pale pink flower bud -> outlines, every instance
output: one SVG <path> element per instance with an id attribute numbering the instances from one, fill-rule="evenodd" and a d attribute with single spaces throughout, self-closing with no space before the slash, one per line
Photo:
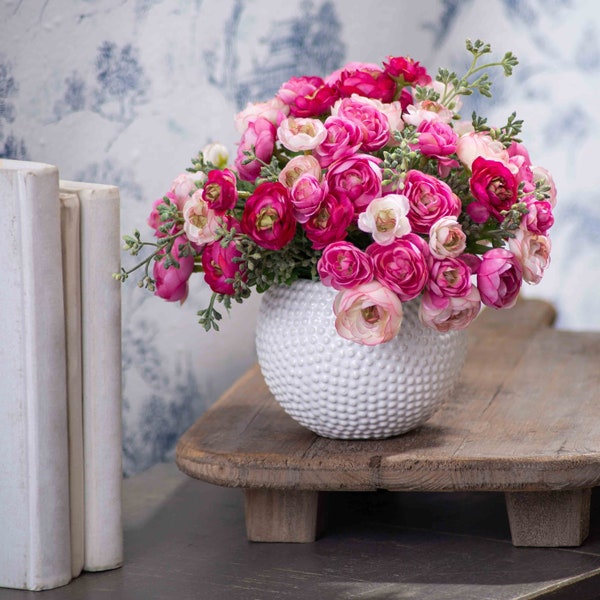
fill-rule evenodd
<path id="1" fill-rule="evenodd" d="M 235 127 L 239 134 L 243 134 L 250 123 L 260 117 L 266 119 L 276 126 L 289 114 L 289 106 L 279 98 L 275 97 L 266 102 L 258 103 L 248 103 L 245 109 L 236 115 L 234 119 Z"/>
<path id="2" fill-rule="evenodd" d="M 186 203 L 183 208 L 184 230 L 189 240 L 194 243 L 200 245 L 210 243 L 216 239 L 216 231 L 219 225 L 219 220 L 215 212 L 210 208 L 209 203 L 202 198 L 202 190 L 197 190 Z"/>
<path id="3" fill-rule="evenodd" d="M 543 277 L 545 271 L 550 263 L 551 241 L 547 236 L 537 235 L 530 232 L 519 229 L 515 232 L 515 237 L 509 239 L 509 249 L 515 256 L 521 265 L 523 272 L 523 280 L 530 284 L 534 285 L 539 283 Z"/>
<path id="4" fill-rule="evenodd" d="M 452 217 L 442 217 L 431 226 L 429 233 L 429 247 L 432 255 L 436 258 L 441 259 L 451 257 L 456 257 L 464 252 L 466 245 L 466 236 L 460 225 L 456 219 Z"/>
<path id="5" fill-rule="evenodd" d="M 206 179 L 206 175 L 202 172 L 193 173 L 189 172 L 183 172 L 175 178 L 175 179 L 172 183 L 169 191 L 173 194 L 174 198 L 172 198 L 180 211 L 182 209 L 184 204 L 188 201 L 190 196 L 199 188 Z"/>

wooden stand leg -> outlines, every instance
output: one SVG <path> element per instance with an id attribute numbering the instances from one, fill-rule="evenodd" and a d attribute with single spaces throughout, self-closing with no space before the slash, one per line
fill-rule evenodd
<path id="1" fill-rule="evenodd" d="M 267 489 L 245 489 L 245 513 L 247 536 L 250 541 L 261 542 L 297 542 L 302 543 L 315 541 L 320 532 L 319 511 L 319 492 L 314 491 L 287 491 Z"/>
<path id="2" fill-rule="evenodd" d="M 521 492 L 505 494 L 513 545 L 520 546 L 556 547 L 563 546 L 578 546 L 582 544 L 589 532 L 590 505 L 591 489 L 578 489 L 578 490 L 544 492 Z"/>

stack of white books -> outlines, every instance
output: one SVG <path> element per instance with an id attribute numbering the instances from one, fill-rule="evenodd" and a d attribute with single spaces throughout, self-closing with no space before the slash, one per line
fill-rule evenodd
<path id="1" fill-rule="evenodd" d="M 120 284 L 111 275 L 120 271 L 119 192 L 116 186 L 60 181 L 57 167 L 40 163 L 0 160 L 0 201 L 4 225 L 4 257 L 0 293 L 2 332 L 0 339 L 0 551 L 0 586 L 31 590 L 48 589 L 64 585 L 83 571 L 114 569 L 123 563 L 123 547 L 121 517 L 121 343 Z"/>

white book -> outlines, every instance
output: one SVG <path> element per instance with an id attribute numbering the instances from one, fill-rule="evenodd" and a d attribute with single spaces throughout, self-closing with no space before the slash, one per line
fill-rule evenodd
<path id="1" fill-rule="evenodd" d="M 62 257 L 65 323 L 66 331 L 67 404 L 69 457 L 70 525 L 72 576 L 77 577 L 84 567 L 84 517 L 85 513 L 84 494 L 83 408 L 81 298 L 80 204 L 78 196 L 73 193 L 60 193 Z"/>
<path id="2" fill-rule="evenodd" d="M 0 507 L 0 586 L 34 590 L 48 589 L 69 583 L 72 575 L 69 515 L 69 483 L 66 392 L 65 340 L 58 170 L 50 165 L 0 159 L 0 202 L 3 218 L 4 256 L 0 289 L 0 310 L 2 315 L 0 339 Z"/>
<path id="3" fill-rule="evenodd" d="M 114 186 L 65 181 L 60 181 L 61 192 L 77 194 L 80 205 L 81 260 L 82 369 L 83 397 L 84 527 L 84 571 L 106 570 L 120 566 L 123 560 L 122 499 L 121 326 L 120 283 L 111 276 L 120 271 L 120 205 L 118 188 Z"/>

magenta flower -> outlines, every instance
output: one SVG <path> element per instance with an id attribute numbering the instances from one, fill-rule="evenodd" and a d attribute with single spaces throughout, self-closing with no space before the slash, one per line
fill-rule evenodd
<path id="1" fill-rule="evenodd" d="M 241 230 L 263 248 L 274 250 L 279 250 L 288 244 L 294 237 L 296 229 L 296 223 L 293 213 L 293 206 L 287 189 L 280 183 L 264 182 L 257 187 L 254 192 L 247 200 L 241 220 Z"/>
<path id="2" fill-rule="evenodd" d="M 236 176 L 231 170 L 227 169 L 220 170 L 216 169 L 210 171 L 203 189 L 202 198 L 217 215 L 223 215 L 225 212 L 234 208 L 237 202 L 238 197 Z"/>
<path id="3" fill-rule="evenodd" d="M 260 117 L 250 123 L 241 138 L 235 163 L 240 178 L 249 181 L 254 182 L 259 175 L 262 167 L 262 162 L 269 163 L 271 159 L 275 146 L 276 130 L 275 126 L 265 118 Z M 243 153 L 248 151 L 254 152 L 256 158 L 247 163 L 248 157 Z"/>
<path id="4" fill-rule="evenodd" d="M 423 86 L 430 85 L 432 81 L 425 68 L 417 61 L 409 57 L 394 57 L 388 56 L 384 63 L 385 72 L 390 76 L 399 80 L 403 83 L 410 85 L 416 85 Z"/>
<path id="5" fill-rule="evenodd" d="M 217 293 L 229 295 L 234 295 L 234 289 L 232 280 L 240 270 L 240 263 L 234 261 L 234 259 L 242 255 L 233 242 L 224 247 L 218 242 L 212 242 L 205 247 L 202 253 L 202 266 L 204 273 L 204 279 L 212 290 Z"/>
<path id="6" fill-rule="evenodd" d="M 495 248 L 484 254 L 477 273 L 477 284 L 481 297 L 482 302 L 486 305 L 495 308 L 510 308 L 516 303 L 522 283 L 522 269 L 520 263 L 513 253 L 503 248 Z"/>
<path id="7" fill-rule="evenodd" d="M 478 205 L 500 222 L 504 219 L 502 211 L 509 210 L 517 200 L 518 182 L 510 170 L 501 162 L 478 157 L 472 163 L 472 175 L 470 179 L 470 189 Z M 480 220 L 476 222 L 484 222 Z"/>
<path id="8" fill-rule="evenodd" d="M 427 245 L 419 236 L 411 233 L 395 240 L 390 244 L 383 246 L 376 243 L 372 244 L 366 249 L 366 253 L 373 259 L 375 275 L 376 279 L 394 291 L 402 301 L 408 301 L 418 296 L 426 285 L 429 276 L 428 272 L 427 257 L 429 253 Z"/>
<path id="9" fill-rule="evenodd" d="M 387 103 L 392 102 L 396 89 L 396 85 L 394 81 L 388 74 L 378 67 L 365 65 L 361 68 L 357 69 L 348 68 L 342 71 L 337 82 L 337 88 L 341 98 L 349 97 L 355 94 L 368 98 L 377 99 Z"/>
<path id="10" fill-rule="evenodd" d="M 349 242 L 342 241 L 329 244 L 325 249 L 317 265 L 320 278 L 323 284 L 338 290 L 353 288 L 371 281 L 374 275 L 373 264 L 371 257 Z"/>
<path id="11" fill-rule="evenodd" d="M 335 161 L 346 157 L 356 153 L 362 143 L 363 135 L 361 127 L 355 121 L 345 118 L 332 116 L 327 118 L 324 124 L 327 132 L 325 140 L 314 150 L 314 154 L 322 167 L 327 167 Z"/>
<path id="12" fill-rule="evenodd" d="M 346 238 L 347 234 L 347 230 L 353 219 L 354 213 L 352 205 L 348 198 L 344 196 L 338 198 L 328 192 L 324 197 L 318 209 L 308 220 L 303 226 L 306 236 L 312 243 L 313 248 L 319 250 L 334 242 L 340 241 Z"/>
<path id="13" fill-rule="evenodd" d="M 408 216 L 413 232 L 424 234 L 428 234 L 432 225 L 444 217 L 458 217 L 462 206 L 459 198 L 445 182 L 430 175 L 414 169 L 408 172 L 405 179 L 405 186 L 403 193 L 408 197 L 410 205 Z"/>
<path id="14" fill-rule="evenodd" d="M 296 117 L 312 117 L 317 116 L 323 113 L 333 105 L 339 96 L 337 90 L 324 82 L 320 77 L 292 77 L 289 81 L 282 85 L 277 94 L 277 97 L 289 106 L 291 116 Z"/>
<path id="15" fill-rule="evenodd" d="M 183 256 L 180 254 L 182 247 L 188 244 L 187 238 L 183 235 L 175 238 L 171 251 L 172 257 L 179 263 L 179 267 L 172 265 L 167 268 L 164 263 L 166 256 L 166 252 L 163 248 L 161 252 L 162 258 L 154 263 L 153 268 L 153 278 L 155 281 L 155 295 L 168 301 L 177 301 L 184 302 L 188 293 L 188 281 L 193 271 L 194 265 L 194 257 L 190 254 Z"/>

